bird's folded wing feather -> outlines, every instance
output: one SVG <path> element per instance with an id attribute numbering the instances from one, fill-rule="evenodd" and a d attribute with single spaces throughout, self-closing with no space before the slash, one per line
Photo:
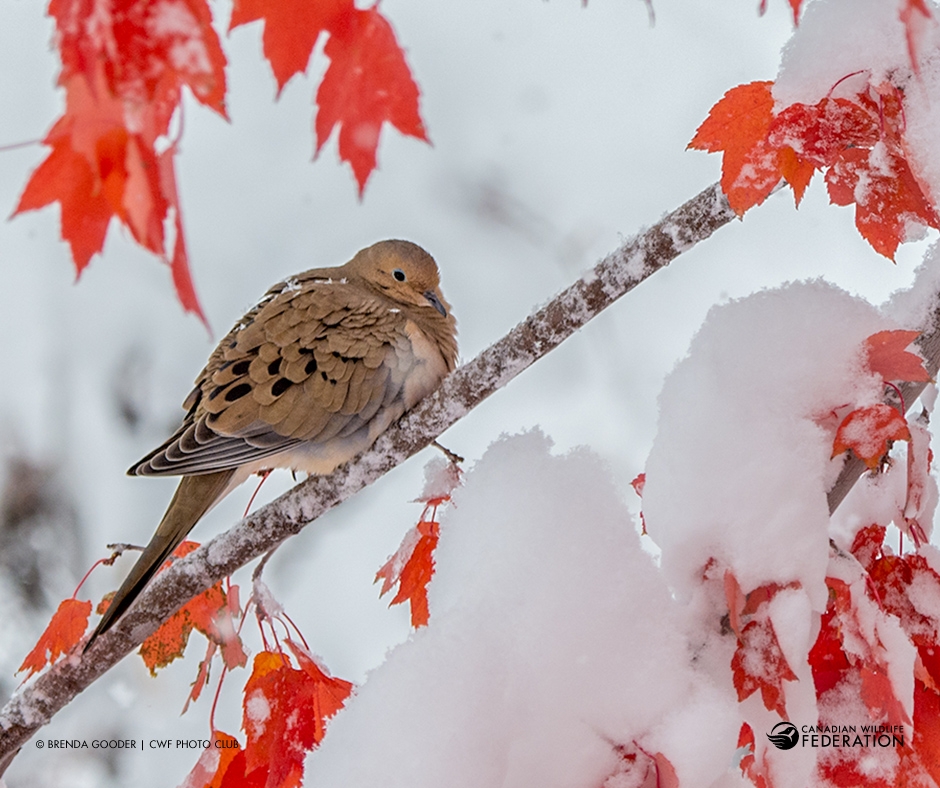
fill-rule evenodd
<path id="1" fill-rule="evenodd" d="M 405 327 L 406 317 L 382 298 L 345 282 L 310 276 L 277 286 L 233 329 L 214 352 L 183 406 L 189 409 L 181 427 L 167 442 L 140 460 L 128 472 L 137 475 L 202 474 L 242 466 L 280 453 L 302 443 L 325 444 L 329 440 L 347 438 L 368 427 L 375 415 L 402 400 L 405 378 L 417 361 Z"/>

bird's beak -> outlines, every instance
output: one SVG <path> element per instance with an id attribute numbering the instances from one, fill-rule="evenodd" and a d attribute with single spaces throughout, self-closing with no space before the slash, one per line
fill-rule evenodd
<path id="1" fill-rule="evenodd" d="M 447 311 L 436 294 L 432 291 L 427 291 L 423 294 L 426 299 L 442 316 L 447 317 Z"/>

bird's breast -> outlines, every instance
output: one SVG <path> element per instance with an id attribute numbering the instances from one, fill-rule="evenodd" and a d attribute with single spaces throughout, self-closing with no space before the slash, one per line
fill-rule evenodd
<path id="1" fill-rule="evenodd" d="M 438 387 L 448 371 L 444 358 L 437 344 L 430 340 L 412 320 L 408 320 L 405 325 L 404 332 L 409 341 L 412 367 L 405 378 L 403 395 L 404 405 L 406 410 L 411 408 Z"/>

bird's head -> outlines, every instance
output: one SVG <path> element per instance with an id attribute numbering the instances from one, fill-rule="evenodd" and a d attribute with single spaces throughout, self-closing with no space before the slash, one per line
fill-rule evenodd
<path id="1" fill-rule="evenodd" d="M 432 256 L 418 245 L 405 240 L 384 240 L 362 250 L 346 265 L 349 269 L 392 300 L 421 310 L 432 309 L 446 319 L 451 308 L 441 293 L 438 268 Z"/>

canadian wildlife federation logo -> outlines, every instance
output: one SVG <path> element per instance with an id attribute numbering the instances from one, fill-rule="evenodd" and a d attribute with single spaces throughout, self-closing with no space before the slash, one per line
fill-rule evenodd
<path id="1" fill-rule="evenodd" d="M 790 750 L 799 742 L 803 747 L 822 748 L 880 747 L 884 748 L 904 747 L 904 725 L 868 724 L 859 726 L 853 725 L 802 725 L 800 729 L 788 721 L 781 721 L 775 725 L 767 737 L 779 750 Z"/>
<path id="2" fill-rule="evenodd" d="M 769 740 L 779 749 L 784 750 L 788 750 L 794 747 L 797 743 L 799 739 L 799 732 L 795 725 L 789 722 L 784 721 L 776 724 L 770 733 L 766 734 Z"/>

